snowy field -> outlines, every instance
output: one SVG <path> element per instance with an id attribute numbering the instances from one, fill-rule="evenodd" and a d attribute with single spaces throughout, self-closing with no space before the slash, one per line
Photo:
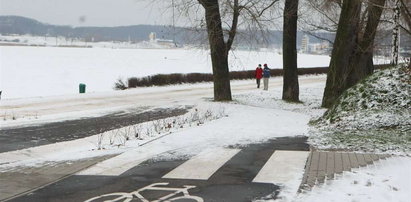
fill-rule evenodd
<path id="1" fill-rule="evenodd" d="M 58 95 L 77 94 L 79 83 L 86 83 L 88 92 L 99 92 L 112 91 L 115 82 L 119 77 L 124 79 L 134 76 L 138 77 L 162 73 L 189 73 L 194 72 L 211 73 L 211 63 L 209 54 L 206 50 L 192 49 L 121 49 L 99 48 L 68 48 L 46 47 L 28 47 L 0 46 L 0 88 L 3 92 L 2 99 L 21 98 Z M 282 56 L 274 51 L 264 52 L 237 51 L 230 54 L 230 71 L 250 70 L 254 69 L 258 63 L 266 63 L 272 68 L 282 68 Z M 330 56 L 310 55 L 298 55 L 298 63 L 299 67 L 323 67 L 328 65 Z"/>

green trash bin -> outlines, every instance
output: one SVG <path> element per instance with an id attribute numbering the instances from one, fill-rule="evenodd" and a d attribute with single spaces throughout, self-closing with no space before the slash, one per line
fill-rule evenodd
<path id="1" fill-rule="evenodd" d="M 79 93 L 85 93 L 86 91 L 86 84 L 80 83 L 79 86 Z"/>

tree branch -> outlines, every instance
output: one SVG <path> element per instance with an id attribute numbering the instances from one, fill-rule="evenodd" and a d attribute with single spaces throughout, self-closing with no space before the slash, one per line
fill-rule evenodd
<path id="1" fill-rule="evenodd" d="M 318 39 L 323 40 L 329 42 L 332 46 L 333 42 L 331 40 L 324 38 L 314 34 L 315 33 L 312 33 L 308 31 L 302 31 L 305 33 Z"/>
<path id="2" fill-rule="evenodd" d="M 404 11 L 407 15 L 410 19 L 411 17 L 411 13 L 406 4 L 404 1 L 405 0 L 400 0 L 402 5 L 402 7 Z"/>
<path id="3" fill-rule="evenodd" d="M 411 34 L 411 15 L 410 11 L 406 5 L 407 4 L 403 1 L 405 0 L 401 0 L 401 4 L 402 4 L 401 8 L 401 12 L 404 20 L 406 24 L 407 27 L 408 25 L 408 29 L 404 26 L 400 25 L 402 29 L 408 33 L 410 36 Z"/>
<path id="4" fill-rule="evenodd" d="M 399 25 L 401 29 L 405 31 L 408 35 L 411 35 L 411 30 L 409 30 L 402 25 Z"/>
<path id="5" fill-rule="evenodd" d="M 268 6 L 263 9 L 262 10 L 259 14 L 258 12 L 258 17 L 261 17 L 265 11 L 271 7 L 277 2 L 280 0 L 273 0 Z"/>
<path id="6" fill-rule="evenodd" d="M 238 22 L 239 14 L 240 16 L 239 5 L 239 0 L 234 0 L 234 4 L 232 10 L 233 8 L 233 16 L 231 28 L 229 32 L 228 41 L 227 39 L 226 46 L 226 53 L 228 56 L 228 53 L 231 48 L 234 41 L 235 36 L 237 31 Z"/>

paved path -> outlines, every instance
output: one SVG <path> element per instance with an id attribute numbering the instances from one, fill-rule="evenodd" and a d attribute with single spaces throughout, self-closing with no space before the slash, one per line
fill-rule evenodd
<path id="1" fill-rule="evenodd" d="M 183 85 L 171 87 L 140 88 L 122 91 L 117 91 L 109 93 L 93 93 L 68 96 L 43 98 L 30 98 L 18 100 L 1 100 L 0 105 L 0 119 L 10 120 L 14 116 L 18 117 L 17 122 L 22 117 L 46 117 L 51 116 L 54 118 L 59 117 L 61 118 L 76 117 L 80 114 L 101 114 L 102 111 L 121 108 L 128 108 L 138 106 L 151 106 L 155 107 L 168 106 L 171 104 L 188 105 L 197 103 L 204 98 L 212 98 L 213 94 L 213 90 L 212 83 L 192 85 Z M 233 94 L 238 93 L 247 92 L 256 88 L 254 81 L 249 80 L 247 81 L 231 82 L 231 89 Z M 300 85 L 315 83 L 324 83 L 326 75 L 317 75 L 319 76 L 303 77 L 299 79 Z M 282 87 L 282 77 L 274 77 L 270 79 L 270 88 Z M 7 124 L 12 124 L 13 122 Z"/>
<path id="2" fill-rule="evenodd" d="M 102 156 L 89 159 L 85 159 L 76 161 L 50 162 L 44 165 L 37 167 L 25 167 L 14 169 L 8 172 L 0 172 L 0 201 L 9 199 L 31 192 L 48 185 L 54 183 L 67 177 L 77 172 L 87 168 L 99 162 L 114 156 Z"/>
<path id="3" fill-rule="evenodd" d="M 113 164 L 112 159 L 121 158 L 121 155 L 102 162 L 85 170 L 51 185 L 12 200 L 11 201 L 84 201 L 90 199 L 107 200 L 122 196 L 126 197 L 141 198 L 140 194 L 151 201 L 166 195 L 172 190 L 185 190 L 186 194 L 205 201 L 222 202 L 243 202 L 263 198 L 274 199 L 281 189 L 275 184 L 285 182 L 281 175 L 272 175 L 271 170 L 280 172 L 290 180 L 298 180 L 302 178 L 303 169 L 309 153 L 305 137 L 296 137 L 294 138 L 279 138 L 263 143 L 240 146 L 235 145 L 223 148 L 211 148 L 201 152 L 194 156 L 175 159 L 164 160 L 164 156 L 173 155 L 173 151 L 152 158 L 142 162 L 131 159 L 127 162 Z M 114 169 L 125 164 L 128 169 L 124 170 Z M 295 161 L 282 161 L 286 158 L 299 159 Z M 174 197 L 182 196 L 182 192 Z M 298 187 L 297 183 L 296 192 Z"/>
<path id="4" fill-rule="evenodd" d="M 5 152 L 17 150 L 54 143 L 78 139 L 94 135 L 118 128 L 154 120 L 181 115 L 187 112 L 187 107 L 182 107 L 178 108 L 157 108 L 153 109 L 141 108 L 130 109 L 126 111 L 121 111 L 100 117 L 85 118 L 81 119 L 58 122 L 49 123 L 41 125 L 31 126 L 24 126 L 9 128 L 0 128 L 0 152 Z"/>
<path id="5" fill-rule="evenodd" d="M 343 173 L 343 171 L 351 171 L 351 169 L 365 166 L 373 164 L 376 161 L 389 157 L 389 155 L 381 155 L 365 153 L 332 152 L 318 151 L 311 151 L 306 166 L 304 177 L 301 184 L 301 189 L 311 189 L 314 185 L 322 183 L 326 180 L 334 179 L 335 175 Z"/>

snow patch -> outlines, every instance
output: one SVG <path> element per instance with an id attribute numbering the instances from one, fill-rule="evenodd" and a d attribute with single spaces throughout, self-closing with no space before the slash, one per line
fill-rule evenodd
<path id="1" fill-rule="evenodd" d="M 327 183 L 316 187 L 310 192 L 299 194 L 296 199 L 292 200 L 296 202 L 319 201 L 348 202 L 346 201 L 371 202 L 384 202 L 388 201 L 403 202 L 409 201 L 411 196 L 410 192 L 411 182 L 411 158 L 407 157 L 392 157 L 385 160 L 381 160 L 372 165 L 360 168 L 351 172 L 345 172 L 334 180 L 327 181 Z"/>

